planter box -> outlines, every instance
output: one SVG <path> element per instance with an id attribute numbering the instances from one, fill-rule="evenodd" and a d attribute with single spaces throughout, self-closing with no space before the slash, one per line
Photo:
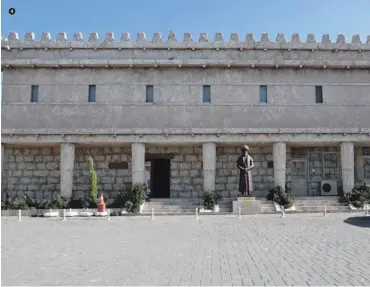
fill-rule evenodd
<path id="1" fill-rule="evenodd" d="M 219 212 L 220 211 L 219 204 L 215 204 L 213 210 L 213 212 Z"/>

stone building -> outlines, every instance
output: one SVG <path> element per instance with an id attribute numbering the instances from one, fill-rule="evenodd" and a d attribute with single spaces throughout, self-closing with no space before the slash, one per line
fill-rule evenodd
<path id="1" fill-rule="evenodd" d="M 241 146 L 248 143 L 255 165 L 253 173 L 254 194 L 264 197 L 270 187 L 285 186 L 296 196 L 335 195 L 370 178 L 370 35 L 364 44 L 356 34 L 348 43 L 342 34 L 333 43 L 326 33 L 319 42 L 311 33 L 304 42 L 297 33 L 289 41 L 280 33 L 273 42 L 266 33 L 257 41 L 251 33 L 242 39 L 234 32 L 227 41 L 219 32 L 212 41 L 204 32 L 195 40 L 188 32 L 180 42 L 172 31 L 165 40 L 156 32 L 150 40 L 141 32 L 131 41 L 129 33 L 123 33 L 120 39 L 114 40 L 113 33 L 106 33 L 102 42 L 94 32 L 84 41 L 82 33 L 75 33 L 72 40 L 67 40 L 66 33 L 59 33 L 54 41 L 48 33 L 43 33 L 40 40 L 36 40 L 33 33 L 26 33 L 24 40 L 19 40 L 18 33 L 12 32 L 7 39 L 2 39 L 2 191 L 14 194 L 27 193 L 36 198 L 50 198 L 53 193 L 77 197 L 83 196 L 89 189 L 88 156 L 92 156 L 95 162 L 100 190 L 112 198 L 120 191 L 130 189 L 133 183 L 143 182 L 145 167 L 150 165 L 150 180 L 151 196 L 158 198 L 197 198 L 202 190 L 220 190 L 225 198 L 234 198 L 237 194 L 238 177 L 236 162 Z"/>

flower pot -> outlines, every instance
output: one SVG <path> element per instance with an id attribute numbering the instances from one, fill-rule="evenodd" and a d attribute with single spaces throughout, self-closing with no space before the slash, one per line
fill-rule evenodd
<path id="1" fill-rule="evenodd" d="M 139 213 L 142 213 L 144 208 L 144 204 L 146 203 L 144 203 L 140 205 L 139 209 Z"/>
<path id="2" fill-rule="evenodd" d="M 220 208 L 219 210 L 219 204 L 215 204 L 213 208 L 213 212 L 219 212 Z"/>

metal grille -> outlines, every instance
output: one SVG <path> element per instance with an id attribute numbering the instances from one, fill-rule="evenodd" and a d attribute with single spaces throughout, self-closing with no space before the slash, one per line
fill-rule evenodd
<path id="1" fill-rule="evenodd" d="M 304 148 L 292 148 L 291 153 L 291 155 L 292 159 L 297 158 L 305 158 L 307 153 L 307 150 Z"/>
<path id="2" fill-rule="evenodd" d="M 328 180 L 337 180 L 339 176 L 338 154 L 334 152 L 327 152 L 323 153 L 323 179 Z"/>
<path id="3" fill-rule="evenodd" d="M 370 179 L 370 158 L 365 158 L 364 161 L 364 178 L 366 179 Z"/>
<path id="4" fill-rule="evenodd" d="M 292 161 L 292 177 L 297 178 L 305 179 L 306 177 L 306 165 L 305 161 Z"/>
<path id="5" fill-rule="evenodd" d="M 322 154 L 323 153 L 314 151 L 309 153 L 309 180 L 312 181 L 321 181 L 322 177 L 323 170 L 322 165 Z"/>

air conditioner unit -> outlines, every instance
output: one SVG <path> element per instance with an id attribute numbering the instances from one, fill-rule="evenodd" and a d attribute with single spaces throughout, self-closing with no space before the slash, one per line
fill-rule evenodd
<path id="1" fill-rule="evenodd" d="M 321 182 L 321 195 L 324 196 L 337 196 L 338 194 L 337 185 L 337 181 L 329 180 L 324 180 L 322 181 Z"/>

